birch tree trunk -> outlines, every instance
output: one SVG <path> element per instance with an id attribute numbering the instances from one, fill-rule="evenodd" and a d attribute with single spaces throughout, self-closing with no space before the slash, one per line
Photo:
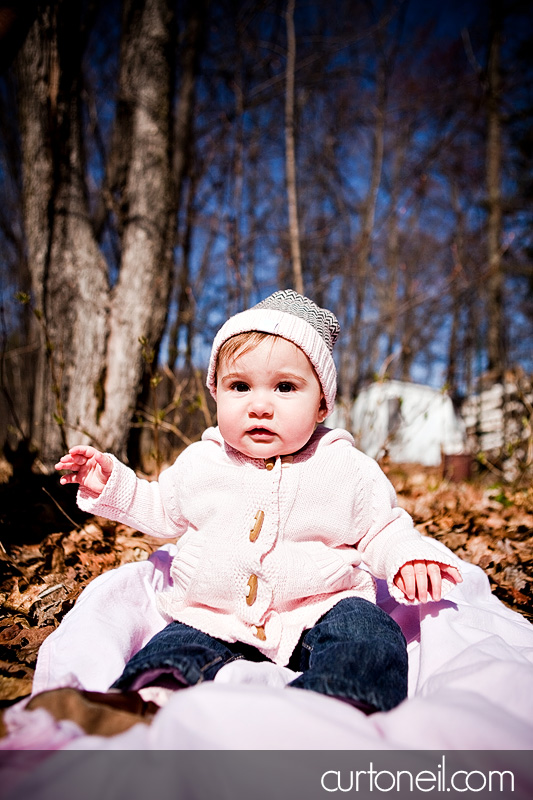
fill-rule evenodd
<path id="1" fill-rule="evenodd" d="M 289 223 L 289 237 L 294 289 L 302 295 L 304 291 L 300 241 L 300 235 L 298 215 L 295 142 L 294 123 L 296 43 L 294 19 L 295 0 L 288 0 L 286 14 L 287 46 L 285 114 L 286 179 Z"/>
<path id="2" fill-rule="evenodd" d="M 394 352 L 400 328 L 399 300 L 400 296 L 400 251 L 399 204 L 401 188 L 401 177 L 404 165 L 408 143 L 407 136 L 402 136 L 397 140 L 392 158 L 390 185 L 390 209 L 387 224 L 386 255 L 387 275 L 387 284 L 382 291 L 383 297 L 383 317 L 387 334 L 387 347 L 384 365 L 385 373 L 394 374 L 396 366 L 393 362 L 398 354 Z"/>
<path id="3" fill-rule="evenodd" d="M 40 312 L 44 343 L 39 366 L 39 386 L 35 403 L 37 443 L 44 466 L 50 466 L 67 445 L 88 440 L 124 458 L 130 424 L 143 371 L 142 337 L 156 347 L 165 325 L 171 274 L 174 215 L 176 193 L 171 184 L 171 91 L 173 71 L 173 48 L 170 0 L 124 0 L 120 79 L 120 144 L 126 156 L 114 174 L 123 180 L 121 210 L 121 260 L 118 280 L 111 290 L 107 265 L 100 251 L 88 211 L 82 141 L 80 97 L 82 43 L 78 4 L 60 0 L 44 8 L 31 29 L 19 58 L 19 93 L 24 184 L 25 224 L 35 305 Z"/>
<path id="4" fill-rule="evenodd" d="M 164 0 L 125 0 L 123 8 L 123 40 L 120 76 L 120 103 L 128 111 L 130 135 L 127 171 L 121 206 L 125 209 L 122 234 L 122 255 L 118 280 L 111 293 L 111 299 L 102 410 L 98 427 L 98 435 L 107 448 L 121 456 L 125 456 L 130 421 L 135 408 L 144 367 L 141 340 L 145 340 L 151 348 L 157 347 L 165 323 L 172 268 L 170 225 L 174 225 L 170 151 L 171 24 L 170 3 Z"/>
<path id="5" fill-rule="evenodd" d="M 194 165 L 195 161 L 192 140 L 192 123 L 199 55 L 204 29 L 203 22 L 208 9 L 209 0 L 197 0 L 192 4 L 181 64 L 181 77 L 175 125 L 173 170 L 175 183 L 176 217 L 181 203 L 182 185 L 188 175 L 188 194 L 186 200 L 185 228 L 182 235 L 182 262 L 178 273 L 174 277 L 177 307 L 176 316 L 170 332 L 169 364 L 173 370 L 177 366 L 179 334 L 181 329 L 185 330 L 186 339 L 185 364 L 190 370 L 192 363 L 192 348 L 194 313 L 195 309 L 191 284 L 191 272 L 190 268 L 194 211 L 198 178 Z"/>
<path id="6" fill-rule="evenodd" d="M 350 394 L 357 393 L 358 385 L 366 379 L 362 369 L 365 344 L 362 337 L 362 322 L 370 276 L 370 259 L 377 200 L 383 169 L 385 123 L 387 98 L 387 86 L 385 66 L 381 62 L 377 69 L 375 119 L 372 134 L 372 142 L 370 180 L 362 208 L 362 216 L 356 264 L 353 276 L 350 276 L 351 288 L 355 292 L 354 315 L 350 330 L 351 376 L 344 376 L 343 383 Z"/>
<path id="7" fill-rule="evenodd" d="M 454 259 L 454 273 L 450 282 L 451 304 L 451 319 L 446 376 L 446 384 L 449 392 L 453 395 L 458 392 L 458 367 L 459 357 L 465 355 L 464 350 L 460 353 L 459 337 L 463 307 L 459 285 L 459 276 L 465 262 L 465 222 L 464 213 L 461 207 L 456 182 L 452 180 L 451 191 L 452 206 L 456 216 L 456 232 L 452 248 Z"/>
<path id="8" fill-rule="evenodd" d="M 503 289 L 502 250 L 501 246 L 502 228 L 501 164 L 502 160 L 501 81 L 500 55 L 502 32 L 502 6 L 500 0 L 493 0 L 491 4 L 491 35 L 489 47 L 487 78 L 487 132 L 486 177 L 488 211 L 487 232 L 488 281 L 487 290 L 487 315 L 489 322 L 487 340 L 488 370 L 493 373 L 494 382 L 503 382 L 506 358 Z"/>
<path id="9" fill-rule="evenodd" d="M 97 418 L 99 401 L 98 392 L 105 356 L 108 292 L 106 265 L 94 238 L 89 215 L 84 179 L 85 168 L 81 140 L 79 99 L 81 46 L 78 4 L 59 2 L 39 15 L 30 30 L 18 60 L 20 126 L 23 163 L 25 229 L 35 308 L 39 316 L 43 343 L 38 360 L 34 409 L 34 433 L 44 465 L 52 464 L 73 435 L 80 439 L 79 431 Z"/>

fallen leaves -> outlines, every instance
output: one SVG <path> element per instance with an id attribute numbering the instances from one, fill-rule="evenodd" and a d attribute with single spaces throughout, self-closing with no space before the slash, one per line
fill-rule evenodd
<path id="1" fill-rule="evenodd" d="M 160 541 L 143 535 L 130 528 L 94 518 L 85 525 L 67 532 L 49 534 L 38 544 L 12 545 L 8 552 L 0 547 L 0 601 L 2 608 L 0 619 L 0 704 L 4 704 L 30 693 L 38 649 L 43 641 L 57 626 L 87 584 L 100 573 L 129 562 L 147 559 L 152 551 L 161 545 Z"/>
<path id="2" fill-rule="evenodd" d="M 31 692 L 35 664 L 39 647 L 44 640 L 54 628 L 54 626 L 34 627 L 28 627 L 25 618 L 17 622 L 0 627 L 0 698 L 5 701 L 12 701 Z"/>
<path id="3" fill-rule="evenodd" d="M 420 479 L 421 472 L 397 466 L 389 468 L 389 477 L 397 490 L 400 504 L 411 514 L 419 531 L 441 541 L 463 559 L 481 567 L 488 575 L 493 592 L 501 600 L 533 622 L 533 488 L 515 491 L 499 486 L 489 487 L 474 483 L 452 484 L 427 471 L 425 481 Z"/>

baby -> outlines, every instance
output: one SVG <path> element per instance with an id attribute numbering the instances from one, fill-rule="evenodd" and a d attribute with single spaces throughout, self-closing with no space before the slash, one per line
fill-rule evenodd
<path id="1" fill-rule="evenodd" d="M 111 689 L 133 692 L 150 687 L 178 688 L 213 679 L 222 666 L 237 659 L 274 662 L 299 672 L 288 686 L 316 691 L 348 702 L 366 713 L 393 708 L 407 696 L 407 655 L 405 639 L 397 623 L 376 605 L 375 577 L 387 580 L 390 595 L 403 604 L 437 600 L 462 579 L 455 560 L 421 537 L 408 514 L 397 506 L 393 488 L 375 461 L 358 451 L 349 433 L 321 425 L 334 407 L 337 376 L 331 352 L 340 330 L 335 315 L 291 290 L 277 292 L 252 308 L 229 318 L 214 339 L 206 383 L 217 404 L 218 427 L 205 430 L 201 441 L 188 447 L 156 482 L 143 481 L 117 459 L 90 446 L 74 446 L 55 467 L 71 472 L 60 479 L 63 484 L 79 483 L 78 504 L 85 511 L 119 521 L 153 536 L 179 538 L 171 569 L 172 586 L 158 594 L 158 607 L 170 623 L 131 658 Z"/>

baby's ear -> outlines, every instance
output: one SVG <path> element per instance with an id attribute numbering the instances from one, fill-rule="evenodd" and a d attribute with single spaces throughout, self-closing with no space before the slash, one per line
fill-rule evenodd
<path id="1" fill-rule="evenodd" d="M 326 401 L 324 396 L 322 396 L 319 407 L 317 417 L 317 422 L 322 423 L 325 419 L 327 415 L 327 406 Z"/>

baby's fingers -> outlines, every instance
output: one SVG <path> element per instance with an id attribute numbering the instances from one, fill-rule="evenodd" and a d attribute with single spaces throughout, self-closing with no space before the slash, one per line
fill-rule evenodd
<path id="1" fill-rule="evenodd" d="M 97 464 L 100 466 L 106 476 L 110 476 L 113 466 L 112 459 L 106 454 L 91 446 L 77 446 L 70 449 L 69 453 L 80 465 L 89 462 L 93 465 Z"/>
<path id="2" fill-rule="evenodd" d="M 395 582 L 398 587 L 404 594 L 408 600 L 414 600 L 416 595 L 416 582 L 414 566 L 412 562 L 408 562 L 401 567 L 395 579 Z"/>
<path id="3" fill-rule="evenodd" d="M 79 483 L 80 480 L 76 472 L 61 476 L 60 480 L 60 484 L 64 485 L 68 484 Z"/>
<path id="4" fill-rule="evenodd" d="M 401 575 L 402 574 L 398 574 L 395 579 L 394 581 L 395 585 L 399 588 L 399 590 L 405 594 L 407 594 L 406 589 L 405 583 Z"/>
<path id="5" fill-rule="evenodd" d="M 442 565 L 442 571 L 443 577 L 446 577 L 451 580 L 455 583 L 459 583 L 463 582 L 463 579 L 461 573 L 458 568 L 452 566 Z"/>
<path id="6" fill-rule="evenodd" d="M 62 457 L 59 462 L 55 464 L 55 469 L 60 471 L 61 470 L 65 470 L 78 469 L 79 465 L 68 455 Z"/>
<path id="7" fill-rule="evenodd" d="M 99 460 L 103 454 L 95 448 L 89 445 L 77 445 L 69 449 L 69 455 L 75 458 L 82 457 L 85 461 L 93 457 Z"/>
<path id="8" fill-rule="evenodd" d="M 428 574 L 426 562 L 420 562 L 416 561 L 414 566 L 416 585 L 416 597 L 423 603 L 427 602 L 428 596 Z"/>
<path id="9" fill-rule="evenodd" d="M 87 458 L 79 455 L 74 456 L 69 453 L 62 457 L 59 462 L 55 465 L 55 469 L 60 470 L 77 470 L 87 462 Z"/>
<path id="10" fill-rule="evenodd" d="M 440 601 L 442 594 L 442 588 L 441 569 L 439 564 L 435 563 L 429 563 L 427 567 L 427 571 L 430 587 L 430 593 L 432 601 Z"/>

